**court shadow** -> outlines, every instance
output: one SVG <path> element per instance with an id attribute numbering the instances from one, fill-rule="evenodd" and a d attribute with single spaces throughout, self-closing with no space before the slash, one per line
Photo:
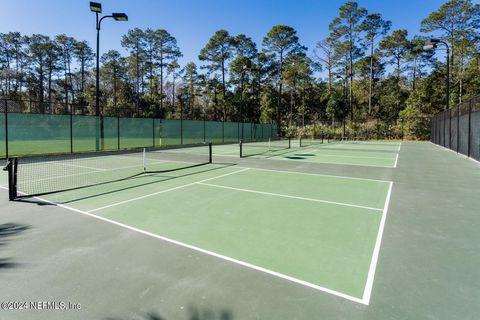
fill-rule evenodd
<path id="1" fill-rule="evenodd" d="M 181 319 L 190 320 L 233 320 L 233 315 L 231 311 L 224 309 L 217 311 L 210 308 L 198 308 L 192 306 L 188 308 L 186 317 L 174 318 L 181 320 Z M 134 318 L 140 320 L 170 320 L 161 315 L 156 311 L 149 311 L 146 315 Z M 127 318 L 112 317 L 108 317 L 103 320 L 127 320 Z"/>
<path id="2" fill-rule="evenodd" d="M 317 155 L 314 154 L 294 154 L 294 156 L 307 157 L 312 157 Z"/>
<path id="3" fill-rule="evenodd" d="M 27 203 L 35 204 L 39 206 L 55 206 L 55 204 L 54 203 L 38 199 L 32 198 L 33 199 L 25 198 L 19 198 L 15 200 L 16 202 Z"/>
<path id="4" fill-rule="evenodd" d="M 29 226 L 13 223 L 5 223 L 0 225 L 0 246 L 4 247 L 6 245 L 12 240 L 12 238 L 29 229 Z M 17 267 L 20 265 L 9 258 L 0 258 L 0 269 L 7 269 Z"/>
<path id="5" fill-rule="evenodd" d="M 285 156 L 285 158 L 293 160 L 299 160 L 306 159 L 305 157 L 295 156 Z"/>

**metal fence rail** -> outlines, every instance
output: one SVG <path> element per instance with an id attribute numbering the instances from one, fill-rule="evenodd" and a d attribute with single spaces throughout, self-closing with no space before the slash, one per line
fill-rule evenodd
<path id="1" fill-rule="evenodd" d="M 444 111 L 434 116 L 431 123 L 431 142 L 441 146 L 445 147 L 474 159 L 480 161 L 480 97 L 476 97 L 453 108 Z"/>
<path id="2" fill-rule="evenodd" d="M 0 103 L 0 158 L 5 158 L 9 156 L 23 156 L 43 154 L 59 154 L 83 152 L 117 150 L 144 147 L 158 147 L 206 142 L 217 143 L 238 143 L 241 139 L 256 140 L 267 140 L 277 135 L 277 124 L 268 124 L 210 121 L 205 118 L 201 120 L 173 119 L 163 119 L 152 117 L 147 114 L 135 114 L 135 117 L 125 116 L 124 112 L 99 116 L 76 112 L 79 108 L 75 106 L 67 106 L 58 113 L 52 113 L 55 109 L 24 101 L 15 101 L 3 99 Z"/>

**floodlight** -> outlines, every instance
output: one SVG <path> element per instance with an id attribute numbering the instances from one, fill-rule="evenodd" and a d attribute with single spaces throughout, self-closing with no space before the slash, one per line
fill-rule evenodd
<path id="1" fill-rule="evenodd" d="M 112 13 L 112 17 L 117 21 L 128 21 L 128 16 L 124 13 Z"/>
<path id="2" fill-rule="evenodd" d="M 100 3 L 94 2 L 90 2 L 90 9 L 92 12 L 101 13 L 102 11 L 102 5 Z"/>

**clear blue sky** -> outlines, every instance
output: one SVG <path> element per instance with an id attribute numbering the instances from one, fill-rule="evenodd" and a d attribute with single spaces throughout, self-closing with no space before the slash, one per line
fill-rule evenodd
<path id="1" fill-rule="evenodd" d="M 117 22 L 110 20 L 102 22 L 101 43 L 101 54 L 111 48 L 124 52 L 120 45 L 121 36 L 133 28 L 163 28 L 175 36 L 184 55 L 180 62 L 184 63 L 190 61 L 198 62 L 197 57 L 200 50 L 217 29 L 225 29 L 234 34 L 243 33 L 251 37 L 260 45 L 263 37 L 273 25 L 280 24 L 290 25 L 297 30 L 302 44 L 308 47 L 311 53 L 317 41 L 328 36 L 328 25 L 338 13 L 338 8 L 346 1 L 320 0 L 207 0 L 100 0 L 103 6 L 103 13 L 126 12 L 129 16 L 129 22 Z M 64 33 L 80 40 L 87 40 L 94 49 L 95 43 L 95 27 L 94 14 L 89 11 L 89 1 L 79 0 L 0 0 L 0 32 L 18 31 L 24 34 L 40 33 L 51 36 Z M 378 12 L 393 23 L 393 29 L 406 28 L 412 36 L 419 32 L 420 21 L 442 5 L 446 1 L 438 0 L 367 0 L 358 2 L 371 13 Z"/>

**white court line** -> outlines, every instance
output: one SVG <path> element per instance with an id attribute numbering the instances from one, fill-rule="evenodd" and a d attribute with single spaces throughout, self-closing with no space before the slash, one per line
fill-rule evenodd
<path id="1" fill-rule="evenodd" d="M 401 152 L 400 151 L 402 145 L 401 141 L 398 147 L 397 152 Z"/>
<path id="2" fill-rule="evenodd" d="M 311 176 L 328 177 L 343 179 L 354 180 L 369 181 L 376 182 L 389 183 L 392 181 L 373 179 L 344 176 L 332 175 L 325 174 L 307 173 L 295 171 L 281 170 L 267 169 L 250 167 L 236 166 L 238 168 L 250 168 L 251 170 L 255 170 L 271 172 L 284 173 L 291 174 L 295 174 Z"/>
<path id="3" fill-rule="evenodd" d="M 397 152 L 394 165 L 394 168 L 397 168 L 397 164 L 399 155 Z"/>
<path id="4" fill-rule="evenodd" d="M 88 166 L 79 165 L 75 164 L 71 164 L 63 162 L 55 161 L 44 161 L 46 162 L 37 163 L 33 163 L 23 164 L 28 167 L 29 166 L 34 167 L 38 165 L 39 165 L 43 166 L 44 164 L 53 163 L 57 165 L 60 165 L 72 167 L 84 168 L 97 171 L 104 171 L 108 169 L 97 168 Z M 87 158 L 90 159 L 95 159 L 93 158 Z"/>
<path id="5" fill-rule="evenodd" d="M 268 160 L 281 161 L 287 161 L 301 163 L 301 162 L 323 164 L 342 165 L 361 166 L 371 167 L 386 168 L 395 168 L 392 166 L 373 165 L 365 164 L 346 163 L 344 162 L 331 162 L 319 161 L 299 160 L 295 160 L 286 158 L 282 158 L 278 159 L 268 158 Z"/>
<path id="6" fill-rule="evenodd" d="M 390 157 L 378 157 L 360 156 L 355 156 L 341 155 L 329 154 L 317 153 L 314 155 L 319 156 L 333 157 L 350 158 L 357 158 L 374 159 L 379 159 L 390 160 L 394 160 Z"/>
<path id="7" fill-rule="evenodd" d="M 384 206 L 377 236 L 368 274 L 367 280 L 364 291 L 362 299 L 362 303 L 369 306 L 372 291 L 376 268 L 378 262 L 378 258 L 380 250 L 383 234 L 391 195 L 393 184 L 391 181 L 388 191 L 386 200 Z"/>
<path id="8" fill-rule="evenodd" d="M 220 185 L 206 183 L 202 182 L 198 182 L 197 184 L 207 186 L 226 189 L 244 192 L 253 193 L 271 196 L 287 198 L 308 201 L 317 202 L 330 204 L 342 206 L 351 207 L 362 209 L 378 211 L 382 211 L 384 209 L 365 206 L 351 204 L 331 201 L 319 199 L 310 198 L 295 196 L 267 192 L 252 190 L 232 187 Z"/>
<path id="9" fill-rule="evenodd" d="M 47 203 L 49 203 L 62 208 L 96 219 L 148 236 L 183 247 L 205 254 L 227 261 L 261 272 L 286 280 L 317 290 L 343 298 L 350 301 L 362 304 L 366 304 L 363 299 L 361 299 L 324 287 L 299 279 L 265 268 L 226 256 L 172 239 L 162 236 L 140 229 L 114 221 L 104 217 L 100 216 L 64 205 L 53 202 L 39 197 L 34 198 Z"/>
<path id="10" fill-rule="evenodd" d="M 102 171 L 106 171 L 109 169 L 98 168 L 87 166 L 74 164 L 64 163 L 60 163 L 60 165 L 63 165 L 73 167 L 83 168 L 102 172 Z"/>
<path id="11" fill-rule="evenodd" d="M 134 198 L 129 199 L 101 207 L 93 209 L 88 211 L 89 213 L 98 211 L 127 203 L 143 199 L 149 197 L 168 192 L 176 190 L 194 185 L 199 183 L 208 181 L 235 174 L 249 170 L 249 168 L 244 168 L 246 169 L 243 169 L 232 172 L 218 176 L 191 183 L 179 186 L 164 190 Z"/>

